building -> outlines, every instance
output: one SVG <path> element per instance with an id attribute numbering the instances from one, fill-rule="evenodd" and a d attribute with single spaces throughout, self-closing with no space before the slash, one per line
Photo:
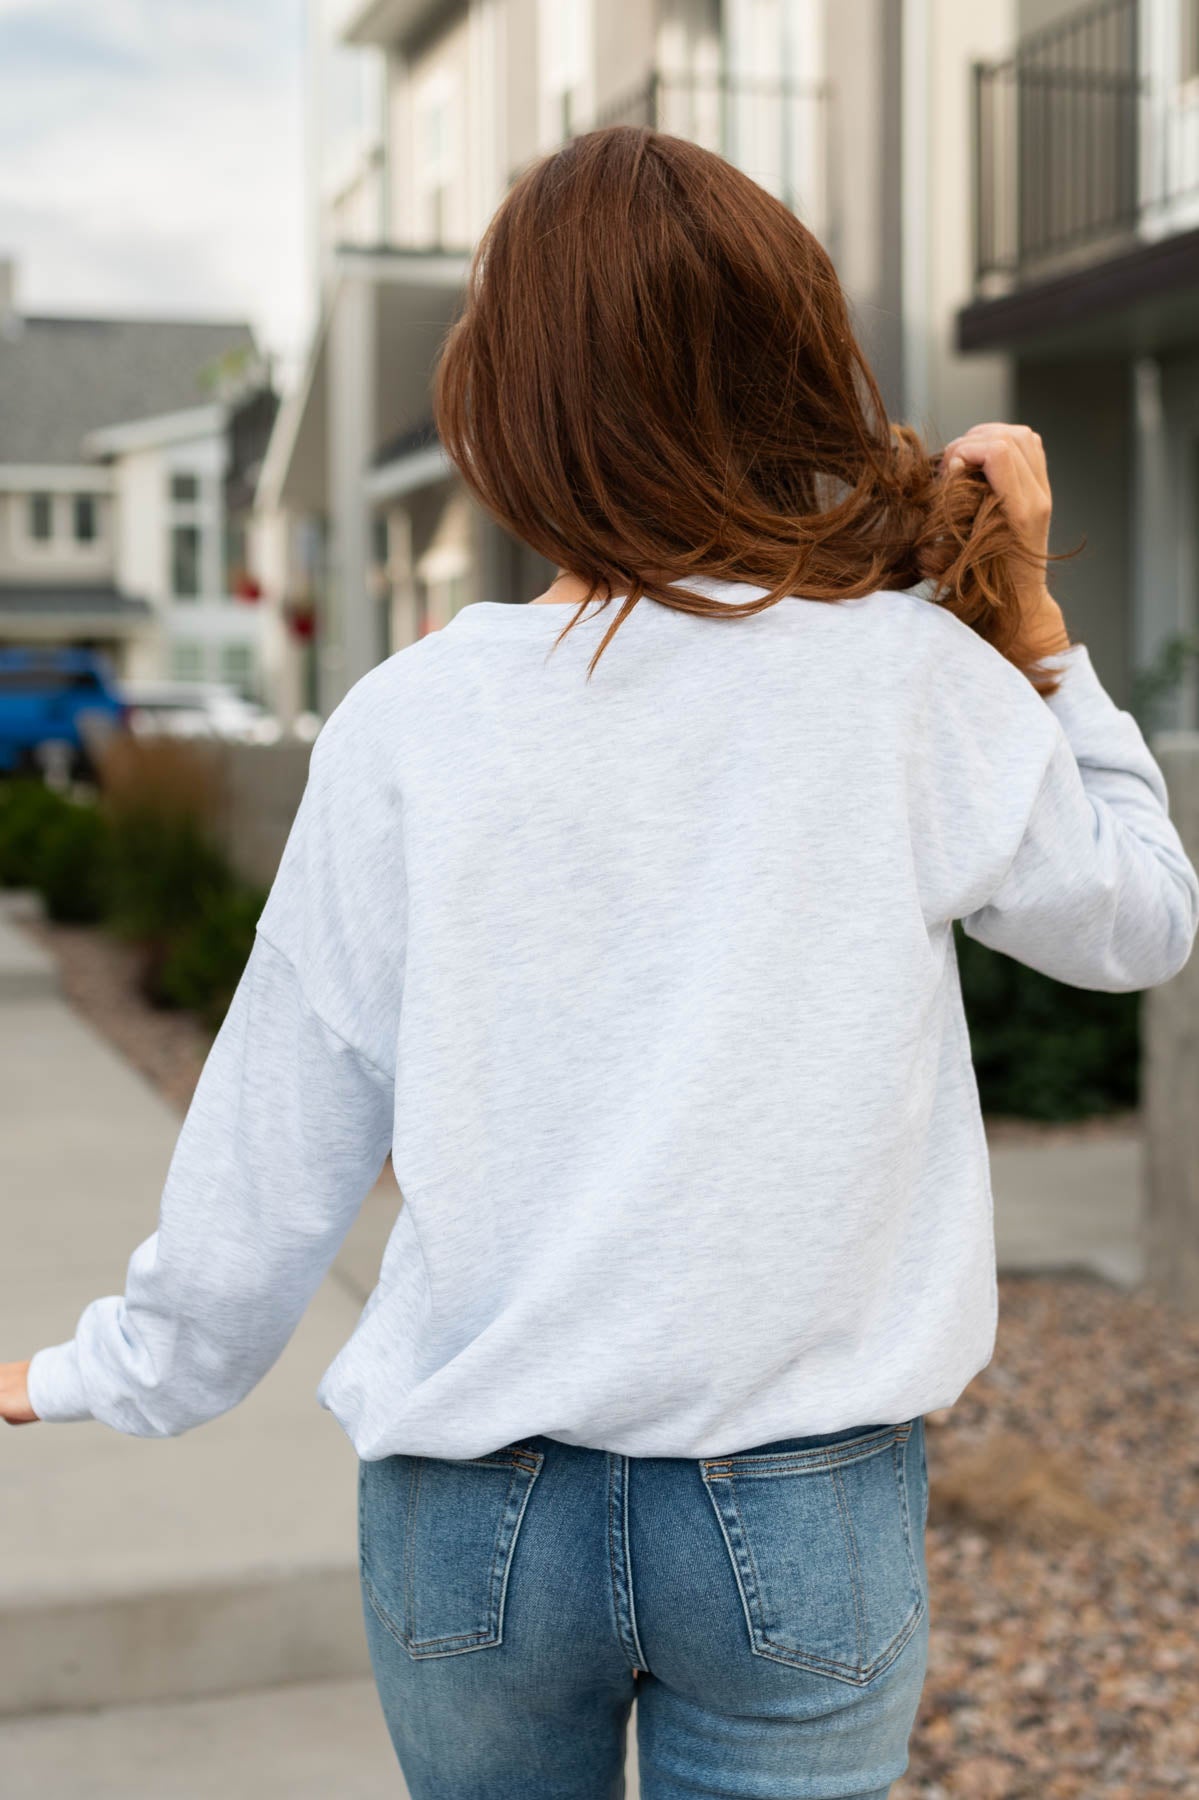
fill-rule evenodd
<path id="1" fill-rule="evenodd" d="M 1086 537 L 1087 554 L 1056 569 L 1051 580 L 1071 619 L 1080 621 L 1112 691 L 1125 706 L 1176 665 L 1179 676 L 1147 714 L 1152 723 L 1180 728 L 1199 726 L 1199 165 L 1199 3 L 1195 0 L 1107 0 L 1081 8 L 1045 0 L 1020 0 L 1002 55 L 980 62 L 974 73 L 971 161 L 976 185 L 972 290 L 956 314 L 956 346 L 965 354 L 1008 359 L 1016 415 L 1036 421 L 1049 450 L 1055 497 L 1053 548 L 1064 549 Z"/>
<path id="2" fill-rule="evenodd" d="M 1035 285 L 1061 273 L 1029 223 L 1069 181 L 1102 182 L 1110 69 L 1080 64 L 1096 95 L 1069 140 L 1035 121 L 1050 89 L 1033 65 L 1014 84 L 1023 96 L 1004 113 L 998 100 L 1025 35 L 1061 9 L 1031 0 L 604 0 L 312 0 L 310 40 L 310 200 L 315 326 L 302 381 L 281 411 L 264 466 L 258 521 L 270 605 L 320 625 L 309 694 L 325 712 L 360 673 L 475 598 L 525 600 L 552 572 L 476 511 L 442 454 L 431 427 L 428 376 L 458 304 L 471 247 L 517 171 L 571 134 L 614 120 L 650 122 L 718 149 L 794 206 L 831 252 L 889 409 L 938 444 L 980 420 L 1026 418 L 1045 437 L 1057 499 L 1052 547 L 1063 550 L 1087 533 L 1085 552 L 1050 577 L 1111 691 L 1127 701 L 1140 668 L 1194 612 L 1195 575 L 1186 575 L 1183 517 L 1199 489 L 1186 439 L 1183 359 L 1170 349 L 1155 378 L 1144 354 L 1098 345 L 1087 362 L 1069 321 L 1037 340 L 1026 320 Z M 1194 0 L 1112 0 L 1063 23 L 1070 43 L 1099 43 L 1107 15 L 1136 14 L 1137 82 L 1169 41 L 1183 60 L 1160 80 L 1182 94 Z M 1182 199 L 1171 214 L 1155 205 L 1119 227 L 1150 251 L 1147 294 L 1182 233 Z M 1075 247 L 1074 302 L 1094 304 L 1094 271 L 1117 244 L 1108 230 Z M 1017 188 L 1028 196 L 1017 257 L 995 238 Z M 1143 170 L 1157 167 L 1182 126 L 1173 114 L 1138 154 Z M 1171 459 L 1173 500 L 1166 516 L 1161 459 Z M 1170 331 L 1186 333 L 1186 280 Z M 1171 181 L 1180 196 L 1187 176 L 1182 149 Z M 1145 427 L 1153 404 L 1178 424 Z"/>
<path id="3" fill-rule="evenodd" d="M 16 304 L 12 263 L 0 261 L 0 644 L 69 644 L 103 650 L 118 675 L 223 680 L 251 695 L 260 689 L 270 618 L 253 603 L 257 592 L 241 542 L 275 404 L 247 325 L 204 322 L 25 316 Z"/>

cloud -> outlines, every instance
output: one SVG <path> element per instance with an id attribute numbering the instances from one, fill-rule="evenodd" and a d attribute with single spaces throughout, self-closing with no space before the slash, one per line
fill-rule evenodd
<path id="1" fill-rule="evenodd" d="M 248 317 L 267 346 L 293 356 L 302 336 L 308 303 L 304 242 L 302 99 L 303 0 L 91 0 L 0 0 L 0 250 L 18 260 L 20 303 L 27 311 Z"/>

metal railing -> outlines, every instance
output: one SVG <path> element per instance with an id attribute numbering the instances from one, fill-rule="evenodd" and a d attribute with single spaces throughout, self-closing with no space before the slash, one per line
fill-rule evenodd
<path id="1" fill-rule="evenodd" d="M 839 217 L 832 153 L 832 88 L 825 82 L 808 83 L 716 73 L 709 76 L 651 71 L 644 80 L 590 117 L 570 124 L 566 135 L 573 136 L 614 124 L 644 125 L 704 145 L 740 167 L 797 214 L 835 257 Z"/>
<path id="2" fill-rule="evenodd" d="M 1141 8 L 1137 0 L 1103 0 L 1021 40 L 1009 59 L 974 66 L 975 279 L 979 287 L 995 276 L 1019 280 L 1057 261 L 1100 254 L 1140 234 L 1152 219 L 1168 227 L 1170 209 L 1199 192 L 1199 96 L 1177 83 L 1167 87 L 1168 72 L 1153 80 L 1141 67 Z"/>

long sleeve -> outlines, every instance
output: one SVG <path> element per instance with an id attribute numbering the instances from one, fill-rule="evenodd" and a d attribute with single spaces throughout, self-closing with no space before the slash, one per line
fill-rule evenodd
<path id="1" fill-rule="evenodd" d="M 45 1421 L 95 1419 L 133 1435 L 170 1437 L 237 1405 L 280 1356 L 381 1169 L 392 1141 L 395 1063 L 387 1039 L 396 1017 L 403 934 L 398 834 L 385 778 L 360 725 L 358 700 L 350 711 L 331 717 L 314 748 L 307 786 L 242 977 L 206 1062 L 171 1158 L 155 1230 L 129 1258 L 124 1293 L 95 1300 L 81 1313 L 73 1340 L 37 1351 L 29 1371 L 30 1405 Z"/>
<path id="2" fill-rule="evenodd" d="M 1135 991 L 1165 982 L 1182 968 L 1191 952 L 1199 922 L 1199 879 L 1170 818 L 1165 780 L 1133 716 L 1115 705 L 1100 682 L 1085 645 L 1076 644 L 1049 661 L 1063 673 L 1061 687 L 1047 701 L 1033 697 L 1048 714 L 1047 753 L 1009 863 L 984 903 L 961 916 L 967 935 L 1062 982 L 1098 991 Z"/>
<path id="3" fill-rule="evenodd" d="M 204 1068 L 175 1147 L 160 1204 L 158 1228 L 129 1259 L 124 1295 L 94 1300 L 80 1316 L 73 1341 L 37 1352 L 29 1373 L 30 1405 L 45 1421 L 94 1419 L 138 1436 L 172 1436 L 232 1408 L 268 1372 L 291 1336 L 387 1156 L 392 1122 L 391 1082 L 315 1015 L 288 960 L 260 935 Z"/>

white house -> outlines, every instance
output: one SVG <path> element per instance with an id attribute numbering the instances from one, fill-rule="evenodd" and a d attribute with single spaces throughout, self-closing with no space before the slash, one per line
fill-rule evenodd
<path id="1" fill-rule="evenodd" d="M 234 425 L 247 408 L 259 407 L 265 379 L 249 328 L 235 323 L 24 316 L 15 304 L 12 264 L 0 261 L 0 644 L 73 644 L 103 650 L 118 674 L 224 680 L 251 694 L 260 690 L 269 620 L 259 605 L 240 537 L 247 500 L 238 497 Z"/>

